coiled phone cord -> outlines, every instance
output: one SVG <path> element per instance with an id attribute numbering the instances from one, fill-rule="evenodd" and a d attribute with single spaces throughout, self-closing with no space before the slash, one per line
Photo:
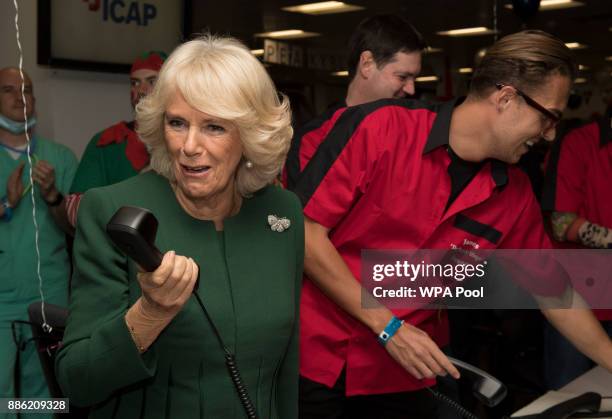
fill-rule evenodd
<path id="1" fill-rule="evenodd" d="M 463 417 L 467 419 L 479 419 L 478 417 L 462 406 L 457 402 L 449 397 L 434 390 L 429 387 L 426 387 L 432 394 L 435 398 L 445 403 L 453 408 Z"/>
<path id="2" fill-rule="evenodd" d="M 223 341 L 220 334 L 210 316 L 197 292 L 192 293 L 198 302 L 218 341 L 224 352 L 225 363 L 231 379 L 238 394 L 241 403 L 249 419 L 257 419 L 257 415 L 256 410 L 248 394 L 248 390 L 242 380 L 234 355 Z"/>

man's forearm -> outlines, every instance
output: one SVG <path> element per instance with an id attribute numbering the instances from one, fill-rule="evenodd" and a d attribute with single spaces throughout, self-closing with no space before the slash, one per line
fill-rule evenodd
<path id="1" fill-rule="evenodd" d="M 306 243 L 305 260 L 305 271 L 308 276 L 322 292 L 349 314 L 364 324 L 375 333 L 380 333 L 392 317 L 392 313 L 384 306 L 373 308 L 364 309 L 361 304 L 362 294 L 361 284 L 355 279 L 350 270 L 327 236 L 327 231 L 321 226 L 307 219 L 305 223 L 305 239 Z M 372 298 L 372 307 L 377 303 L 373 298 L 366 295 L 364 298 Z"/>
<path id="2" fill-rule="evenodd" d="M 306 273 L 319 289 L 343 310 L 366 326 L 376 335 L 385 329 L 393 317 L 392 311 L 378 303 L 369 293 L 364 292 L 362 286 L 354 277 L 346 264 L 328 237 L 328 230 L 315 222 L 306 218 L 305 223 L 305 235 L 306 242 L 305 269 Z M 442 352 L 437 345 L 424 331 L 413 325 L 402 323 L 385 345 L 386 350 L 395 361 L 407 371 L 418 379 L 449 373 L 455 378 L 459 378 L 459 373 Z M 369 298 L 367 309 L 362 307 L 362 298 Z"/>
<path id="3" fill-rule="evenodd" d="M 570 212 L 553 212 L 551 216 L 551 221 L 553 236 L 557 241 L 568 241 L 575 242 L 587 247 L 594 248 L 612 248 L 612 230 L 604 226 L 599 225 Z"/>
<path id="4" fill-rule="evenodd" d="M 552 230 L 552 235 L 554 239 L 561 242 L 569 240 L 568 233 L 571 228 L 574 224 L 578 217 L 575 213 L 571 212 L 564 212 L 554 211 L 551 215 L 550 219 Z"/>
<path id="5" fill-rule="evenodd" d="M 582 298 L 578 294 L 574 292 L 574 301 L 571 308 L 567 309 L 542 309 L 542 312 L 554 327 L 569 340 L 577 349 L 597 363 L 612 372 L 612 342 Z"/>
<path id="6" fill-rule="evenodd" d="M 53 218 L 55 222 L 62 231 L 69 235 L 74 236 L 74 227 L 70 223 L 68 219 L 66 207 L 65 202 L 61 202 L 59 205 L 47 207 Z"/>

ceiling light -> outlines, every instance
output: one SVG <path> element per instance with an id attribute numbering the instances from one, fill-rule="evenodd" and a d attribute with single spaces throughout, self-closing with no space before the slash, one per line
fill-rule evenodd
<path id="1" fill-rule="evenodd" d="M 578 69 L 581 71 L 586 71 L 590 69 L 590 67 L 580 64 L 579 63 Z"/>
<path id="2" fill-rule="evenodd" d="M 418 77 L 414 80 L 417 82 L 434 82 L 439 80 L 440 79 L 436 76 L 420 76 L 422 77 Z"/>
<path id="3" fill-rule="evenodd" d="M 290 29 L 288 30 L 284 30 L 267 32 L 259 33 L 255 34 L 256 37 L 266 38 L 281 39 L 293 39 L 313 37 L 320 36 L 320 33 L 308 32 L 302 30 L 294 29 Z"/>
<path id="4" fill-rule="evenodd" d="M 252 55 L 257 56 L 263 56 L 264 54 L 264 49 L 254 49 L 252 50 L 251 51 Z"/>
<path id="5" fill-rule="evenodd" d="M 452 36 L 456 37 L 467 36 L 488 35 L 496 33 L 493 30 L 486 27 L 472 27 L 470 28 L 463 28 L 437 32 L 438 35 Z"/>
<path id="6" fill-rule="evenodd" d="M 564 44 L 570 49 L 582 49 L 587 48 L 587 46 L 583 44 L 581 44 L 577 42 L 572 42 Z"/>
<path id="7" fill-rule="evenodd" d="M 353 5 L 338 1 L 325 1 L 323 2 L 311 3 L 285 7 L 281 8 L 282 10 L 292 12 L 302 13 L 312 15 L 317 15 L 348 12 L 366 9 L 364 7 Z"/>
<path id="8" fill-rule="evenodd" d="M 463 68 L 459 68 L 458 72 L 461 74 L 469 74 L 473 72 L 473 68 L 469 67 L 465 67 Z"/>
<path id="9" fill-rule="evenodd" d="M 345 71 L 339 71 L 331 73 L 333 76 L 337 76 L 344 77 L 348 76 L 349 74 L 348 70 L 343 70 Z"/>
<path id="10" fill-rule="evenodd" d="M 579 1 L 569 0 L 542 0 L 540 4 L 539 10 L 545 11 L 547 10 L 551 10 L 568 8 L 584 6 L 585 4 Z"/>
<path id="11" fill-rule="evenodd" d="M 587 79 L 582 77 L 579 77 L 574 80 L 575 85 L 576 84 L 580 84 L 588 82 L 587 81 Z"/>
<path id="12" fill-rule="evenodd" d="M 577 7 L 584 6 L 583 2 L 572 0 L 541 0 L 539 10 L 544 11 L 560 9 Z M 506 4 L 504 7 L 508 9 L 513 9 L 512 4 Z"/>
<path id="13" fill-rule="evenodd" d="M 436 53 L 441 52 L 444 50 L 441 48 L 432 47 L 428 46 L 423 51 L 424 54 Z"/>

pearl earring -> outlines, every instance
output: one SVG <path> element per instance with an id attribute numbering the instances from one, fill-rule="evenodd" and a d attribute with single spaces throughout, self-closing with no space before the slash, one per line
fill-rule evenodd
<path id="1" fill-rule="evenodd" d="M 253 167 L 253 163 L 249 160 L 248 159 L 245 163 L 246 168 L 248 169 L 252 169 Z"/>

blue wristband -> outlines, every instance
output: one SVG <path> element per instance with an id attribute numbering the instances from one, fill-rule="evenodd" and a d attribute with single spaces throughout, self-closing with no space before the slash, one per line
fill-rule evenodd
<path id="1" fill-rule="evenodd" d="M 382 346 L 386 346 L 387 342 L 394 336 L 397 331 L 402 325 L 404 321 L 397 318 L 397 317 L 393 316 L 382 332 L 378 336 L 378 341 Z"/>
<path id="2" fill-rule="evenodd" d="M 11 220 L 13 213 L 12 207 L 9 204 L 8 199 L 5 197 L 1 200 L 1 204 L 4 210 L 4 212 L 1 218 L 2 220 L 7 221 L 7 222 Z"/>

